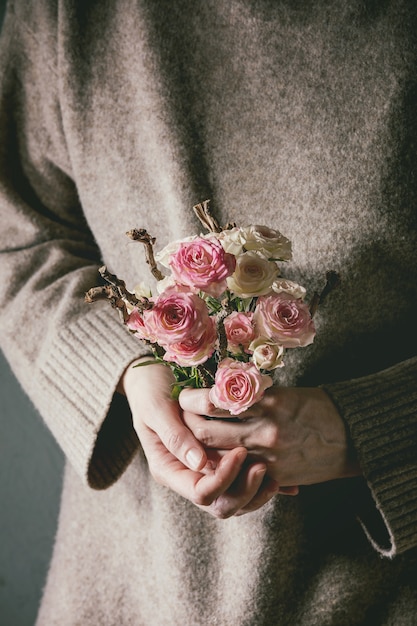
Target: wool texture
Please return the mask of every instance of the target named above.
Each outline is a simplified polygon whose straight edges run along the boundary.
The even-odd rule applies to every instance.
[[[0,73],[1,346],[15,373],[68,458],[56,544],[37,626],[59,626],[413,626],[417,613],[417,336],[413,331],[417,317],[416,43],[417,5],[413,0],[174,0],[9,0],[1,38]],[[323,386],[338,407],[360,460],[363,477],[302,487],[297,498],[277,497],[255,513],[217,521],[152,479],[125,399],[114,390],[130,361],[146,352],[105,303],[84,304],[84,293],[98,282],[98,267],[104,263],[132,288],[140,281],[152,283],[141,245],[127,241],[125,231],[144,227],[157,239],[156,248],[201,230],[191,206],[208,198],[220,223],[263,224],[276,228],[293,242],[293,259],[284,270],[287,277],[306,286],[309,295],[322,287],[327,269],[340,273],[343,283],[316,314],[317,338],[310,347],[291,351],[275,382],[280,385]]]

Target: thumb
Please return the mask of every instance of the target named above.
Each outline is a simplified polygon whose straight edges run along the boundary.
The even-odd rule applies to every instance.
[[[186,427],[181,418],[179,404],[174,401],[165,401],[165,403],[159,403],[157,410],[153,416],[151,428],[158,436],[166,448],[179,460],[190,469],[197,471],[201,470],[206,464],[207,460],[207,456],[203,446],[194,436],[190,430]]]
[[[142,435],[146,437],[145,430],[155,433],[167,450],[171,453],[188,468],[199,472],[206,464],[207,458],[204,448],[182,421],[180,405],[171,396],[172,384],[174,380],[172,373],[168,367],[162,364],[155,363],[135,368],[131,367],[126,370],[123,380],[123,388],[129,403],[132,413],[133,423],[140,440]]]

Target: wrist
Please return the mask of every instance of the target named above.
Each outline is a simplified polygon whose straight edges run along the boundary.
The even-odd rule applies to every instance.
[[[347,424],[339,412],[329,395],[323,389],[323,393],[326,397],[327,410],[325,412],[326,416],[326,420],[329,426],[329,439],[338,442],[340,446],[340,450],[335,459],[335,470],[338,472],[336,478],[349,478],[361,475],[362,473],[356,451]]]
[[[152,355],[145,355],[131,361],[124,371],[118,382],[116,388],[116,392],[127,397],[130,386],[134,381],[136,372],[135,371],[135,366],[145,362],[154,360]]]

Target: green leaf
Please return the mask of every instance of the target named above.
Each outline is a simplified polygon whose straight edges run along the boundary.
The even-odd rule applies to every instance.
[[[169,364],[161,359],[152,359],[154,360],[145,361],[137,364],[131,367],[135,368],[140,367],[148,365],[156,364],[160,364],[161,363],[165,365],[167,365]]]
[[[195,388],[196,386],[196,380],[194,377],[186,380],[179,381],[175,381],[177,382],[173,384],[174,386],[183,387],[190,387]]]

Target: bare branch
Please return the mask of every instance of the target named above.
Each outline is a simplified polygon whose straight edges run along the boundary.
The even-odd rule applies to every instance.
[[[125,301],[118,291],[117,287],[113,285],[108,285],[91,288],[85,295],[85,302],[89,304],[102,300],[108,300],[113,308],[118,309],[121,313],[123,321],[126,322],[129,316]]]
[[[326,283],[321,293],[315,292],[309,306],[310,313],[313,318],[318,308],[325,300],[329,294],[341,284],[341,280],[339,274],[332,270],[326,273]]]
[[[159,281],[163,279],[164,275],[160,272],[158,268],[154,257],[153,248],[156,239],[151,237],[148,232],[144,229],[132,229],[125,234],[134,241],[142,242],[145,246],[146,261],[150,267],[152,273],[155,278]]]
[[[100,286],[91,288],[85,295],[85,302],[90,303],[88,304],[101,300],[112,299],[115,295],[115,290],[111,286],[108,285],[104,286]]]
[[[117,275],[110,273],[105,265],[99,268],[99,272],[103,279],[111,285],[116,288],[120,296],[124,298],[131,304],[135,306],[138,302],[138,298],[132,293],[127,290],[125,282],[117,277]]]
[[[204,227],[211,232],[220,233],[222,229],[217,221],[211,213],[209,207],[210,200],[207,200],[202,203],[200,203],[194,206],[193,209],[196,215]]]
[[[326,277],[327,282],[320,295],[319,304],[322,304],[329,294],[335,289],[339,287],[341,283],[341,279],[339,274],[336,271],[332,270],[327,272]]]

